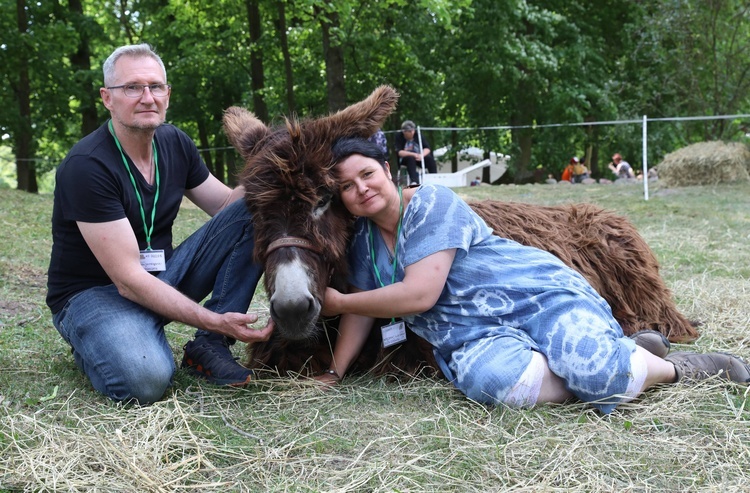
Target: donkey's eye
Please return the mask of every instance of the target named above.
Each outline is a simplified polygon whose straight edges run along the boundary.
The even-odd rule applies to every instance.
[[[321,208],[327,206],[330,202],[332,197],[332,193],[326,192],[320,199],[316,205],[316,208]]]
[[[317,203],[313,211],[313,217],[317,219],[323,215],[327,211],[330,206],[332,197],[332,193],[325,193],[320,199]]]

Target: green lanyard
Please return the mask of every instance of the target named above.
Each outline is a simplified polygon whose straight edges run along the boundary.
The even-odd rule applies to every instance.
[[[153,232],[156,212],[156,208],[159,197],[159,190],[160,178],[158,164],[158,156],[154,140],[152,137],[152,147],[155,170],[155,178],[156,190],[154,198],[153,207],[151,213],[151,226],[147,227],[146,217],[142,198],[136,183],[135,179],[119,141],[116,135],[110,118],[108,125],[110,132],[114,138],[116,144],[122,158],[122,160],[128,173],[135,192],[136,197],[139,204],[140,212],[146,237],[147,246],[146,250],[152,250],[151,245],[151,237]]]
[[[392,273],[391,284],[395,283],[397,260],[398,246],[403,216],[402,217],[403,209],[403,200],[401,187],[398,188],[400,201],[399,218],[395,239],[395,243],[392,267]],[[376,277],[381,287],[386,287],[381,277],[381,274],[375,260],[374,242],[372,232],[372,223],[368,218],[368,233],[371,258]],[[395,318],[392,318],[392,322],[395,322]]]

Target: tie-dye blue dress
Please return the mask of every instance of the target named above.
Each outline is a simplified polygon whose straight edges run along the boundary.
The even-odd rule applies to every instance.
[[[631,355],[635,350],[634,342],[625,336],[606,302],[581,275],[547,252],[496,236],[481,218],[451,190],[443,186],[423,185],[417,190],[404,212],[402,229],[398,242],[395,280],[402,281],[405,267],[441,250],[456,249],[456,254],[443,291],[434,307],[419,315],[405,317],[405,321],[415,333],[431,343],[442,372],[457,388],[476,401],[495,404],[502,402],[529,365],[534,350],[546,356],[550,370],[565,381],[568,389],[582,401],[589,402],[607,414],[621,402],[631,380]],[[369,239],[371,234],[380,278],[389,285],[393,271],[392,257],[376,227],[364,218],[359,218],[350,250],[350,283],[360,289],[371,290],[380,287],[371,258]]]

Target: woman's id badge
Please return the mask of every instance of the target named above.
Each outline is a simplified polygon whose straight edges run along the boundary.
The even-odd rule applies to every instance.
[[[166,269],[165,255],[164,250],[140,250],[140,263],[145,270],[150,272],[163,271]]]
[[[406,341],[405,323],[401,320],[381,327],[382,338],[383,342],[383,347],[386,348]]]

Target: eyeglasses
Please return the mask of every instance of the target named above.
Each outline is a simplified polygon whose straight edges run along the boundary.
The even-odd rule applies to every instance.
[[[124,84],[124,85],[105,87],[109,90],[114,89],[122,89],[125,96],[132,98],[137,98],[143,95],[145,88],[148,88],[152,96],[157,97],[163,97],[168,95],[171,85],[167,84]]]

